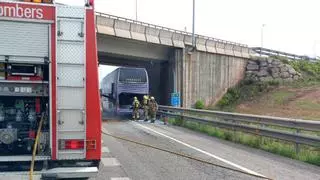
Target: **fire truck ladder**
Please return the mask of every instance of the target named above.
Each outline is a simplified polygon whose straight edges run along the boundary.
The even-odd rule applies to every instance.
[[[85,65],[85,9],[82,7],[70,7],[59,5],[57,8],[57,144],[59,144],[59,140],[75,139],[84,140],[84,144],[86,141],[86,111],[85,100],[86,96],[85,87],[85,76],[86,72]],[[78,150],[61,150],[57,149],[57,159],[81,159],[85,158],[85,148]],[[85,143],[83,147],[87,147]]]

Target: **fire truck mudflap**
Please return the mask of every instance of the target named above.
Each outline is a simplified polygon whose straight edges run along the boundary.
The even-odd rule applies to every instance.
[[[49,0],[45,3],[37,3],[17,1],[0,1],[0,144],[0,179],[11,179],[15,177],[22,179],[27,179],[29,171],[33,148],[36,137],[40,137],[36,151],[34,171],[34,179],[41,178],[83,178],[95,176],[98,172],[101,156],[101,123],[98,78],[98,69],[93,1],[88,2],[82,7],[75,7],[57,4]],[[39,126],[41,117],[44,117],[43,125]],[[37,131],[38,127],[42,127],[39,132]]]

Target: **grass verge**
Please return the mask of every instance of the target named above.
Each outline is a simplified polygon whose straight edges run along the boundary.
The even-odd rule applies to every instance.
[[[308,110],[310,109],[315,110],[319,110],[320,108],[320,104],[308,101],[302,100],[301,100],[297,102],[298,107],[301,107],[299,108]]]
[[[214,127],[210,125],[198,123],[197,122],[185,121],[178,119],[169,118],[168,121],[171,124],[184,127],[189,129],[207,134],[211,136],[230,141],[246,145],[251,147],[260,149],[276,154],[298,160],[319,166],[320,166],[320,149],[308,146],[303,145],[299,145],[300,150],[299,153],[296,153],[295,148],[296,148],[294,143],[279,140],[271,138],[254,135],[220,128]]]
[[[286,100],[288,100],[290,98],[295,96],[295,93],[286,91],[276,91],[278,92],[274,92],[272,95],[272,100],[276,103],[281,105],[285,104]]]

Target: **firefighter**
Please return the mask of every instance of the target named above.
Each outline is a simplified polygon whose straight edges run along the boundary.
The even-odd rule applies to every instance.
[[[150,117],[151,117],[151,123],[154,123],[156,119],[156,114],[158,109],[158,105],[154,97],[151,97],[148,104]]]
[[[140,103],[138,99],[136,98],[138,97],[134,97],[134,100],[132,106],[133,104],[133,109],[132,116],[133,120],[137,120],[141,117],[139,117],[140,114],[139,113]]]
[[[143,102],[142,106],[143,104],[144,117],[144,121],[148,121],[149,117],[148,116],[148,110],[149,112],[148,103],[149,99],[147,95],[146,94],[143,98]]]

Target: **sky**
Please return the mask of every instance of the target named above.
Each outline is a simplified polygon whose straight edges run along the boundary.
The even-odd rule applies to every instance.
[[[317,0],[222,0],[195,0],[196,4],[195,29],[196,34],[199,34],[249,45],[250,47],[261,46],[261,34],[263,34],[263,47],[301,55],[320,56],[320,29],[319,12],[320,2]],[[95,5],[96,11],[132,19],[135,19],[136,12],[135,3],[138,2],[137,10],[138,14],[138,20],[141,21],[181,30],[187,29],[190,33],[192,29],[192,0],[95,0]],[[55,2],[60,2],[68,4],[81,4],[83,0],[58,0]],[[110,67],[100,67],[99,72],[102,76],[115,69]]]

